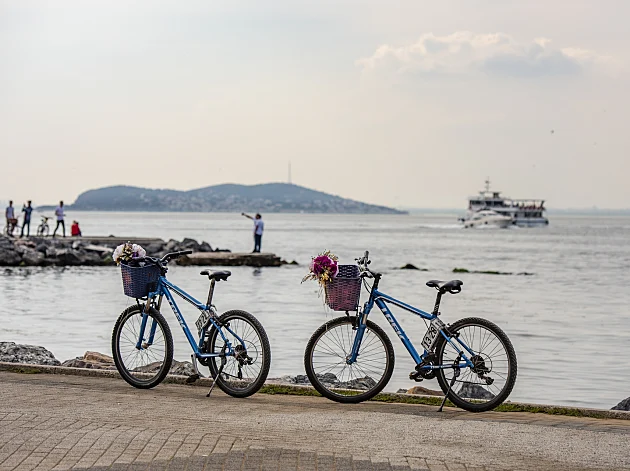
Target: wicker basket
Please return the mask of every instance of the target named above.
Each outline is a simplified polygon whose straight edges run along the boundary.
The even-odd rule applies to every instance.
[[[124,293],[127,296],[134,298],[142,298],[147,296],[149,292],[155,290],[160,276],[160,268],[155,265],[150,265],[142,267],[133,267],[125,264],[121,264],[121,270]]]
[[[339,311],[354,311],[358,308],[361,289],[361,281],[359,269],[357,265],[338,265],[338,275],[331,282],[326,285],[325,291],[327,304],[332,310]]]

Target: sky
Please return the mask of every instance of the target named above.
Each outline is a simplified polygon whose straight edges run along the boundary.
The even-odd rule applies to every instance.
[[[630,109],[630,2],[626,0],[580,0],[344,1],[340,0],[170,1],[0,0],[0,200],[33,200],[35,205],[73,200],[84,190],[119,184],[184,190],[222,183],[252,184],[287,180],[290,161],[293,183],[367,202],[402,207],[463,208],[489,177],[493,188],[515,198],[541,198],[552,208],[630,208],[630,131],[627,117]]]

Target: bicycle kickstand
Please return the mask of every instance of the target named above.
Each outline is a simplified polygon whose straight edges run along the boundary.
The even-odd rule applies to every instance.
[[[460,373],[460,369],[458,366],[454,366],[453,370],[454,370],[452,379],[450,381],[448,389],[438,410],[438,412],[442,412],[446,401],[455,382],[458,377],[459,377]],[[454,363],[454,365],[458,365],[461,358],[461,353],[456,359]]]
[[[221,358],[221,364],[216,376],[210,389],[206,396],[206,397],[210,397],[211,394],[217,382],[217,380],[220,376],[221,375],[225,365],[226,365],[227,361],[224,355]]]

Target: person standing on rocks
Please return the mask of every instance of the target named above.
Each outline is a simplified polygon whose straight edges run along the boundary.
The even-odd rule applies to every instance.
[[[252,253],[261,253],[261,247],[262,237],[264,229],[264,223],[260,214],[258,213],[253,217],[242,212],[242,215],[254,221],[254,249]]]
[[[64,216],[63,201],[60,201],[60,202],[59,206],[55,209],[55,214],[57,218],[57,224],[53,233],[52,237],[54,238],[59,226],[61,226],[63,230],[63,236],[65,239],[65,227]]]
[[[31,200],[29,200],[26,206],[23,206],[22,211],[24,214],[24,219],[23,224],[21,229],[21,233],[20,237],[24,237],[24,233],[25,227],[27,230],[27,237],[30,236],[30,230],[31,214],[33,210],[31,203]]]
[[[15,218],[15,214],[13,205],[13,201],[9,201],[9,206],[6,208],[5,213],[7,229],[7,235],[12,236],[15,226],[17,222]]]

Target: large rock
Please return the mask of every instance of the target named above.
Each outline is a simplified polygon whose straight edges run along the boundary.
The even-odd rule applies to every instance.
[[[198,251],[201,252],[212,252],[213,250],[213,249],[209,243],[205,241],[203,241],[199,246]]]
[[[269,378],[268,381],[272,382],[289,384],[293,384],[310,385],[310,381],[306,375],[298,375],[294,376],[286,375],[278,378]]]
[[[611,408],[611,410],[615,410],[630,411],[630,397],[627,398],[623,400],[615,406]]]
[[[33,249],[29,249],[22,254],[22,262],[27,266],[40,266],[45,264],[45,255],[39,251]]]
[[[186,361],[180,362],[173,360],[169,373],[171,374],[178,375],[189,376],[195,374],[194,368],[191,362]],[[146,373],[157,373],[161,367],[162,362],[154,362],[144,366],[135,368],[133,371],[137,372]]]
[[[376,382],[369,376],[366,376],[361,378],[357,378],[352,380],[340,382],[335,383],[335,387],[342,389],[346,389],[367,390],[371,389],[376,386]]]
[[[466,382],[462,386],[460,390],[457,394],[461,397],[471,399],[491,400],[496,396],[482,386],[478,384]]]
[[[20,363],[57,366],[61,363],[56,359],[52,353],[43,347],[39,346],[17,344],[13,342],[0,342],[0,361],[3,362]]]
[[[403,392],[409,394],[424,395],[439,396],[443,396],[443,395],[442,391],[433,390],[419,386],[415,386]]]
[[[5,236],[0,236],[0,266],[15,266],[20,264],[21,260],[21,255],[16,249],[13,239]]]
[[[65,266],[77,266],[82,264],[82,261],[80,257],[78,252],[71,249],[62,248],[64,249],[55,249],[54,256],[57,264]]]
[[[96,352],[87,351],[82,357],[78,357],[73,359],[67,360],[62,363],[62,366],[68,367],[96,369],[115,370],[116,368],[112,357]]]
[[[179,245],[179,250],[192,250],[196,252],[199,251],[199,247],[200,247],[199,243],[195,240],[190,238],[184,238],[180,244]]]

